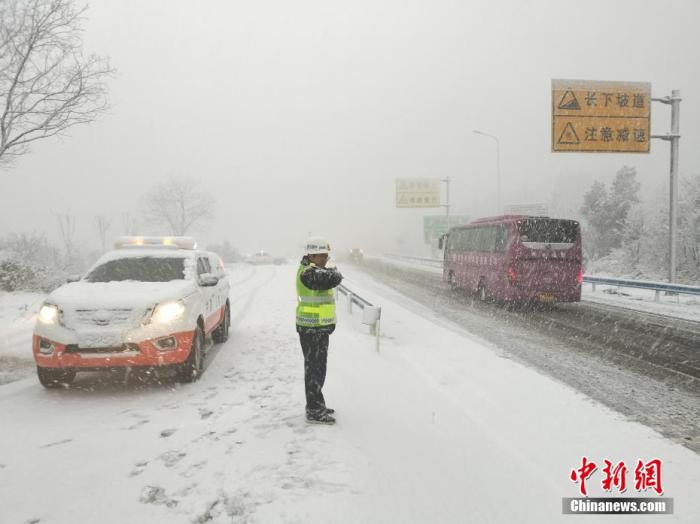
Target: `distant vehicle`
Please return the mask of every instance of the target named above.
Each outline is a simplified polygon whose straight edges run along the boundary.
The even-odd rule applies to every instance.
[[[461,288],[477,293],[481,300],[492,299],[509,302],[522,302],[537,301],[547,303],[580,301],[583,276],[580,224],[572,220],[520,215],[505,215],[476,220],[469,224],[452,228],[441,240],[440,247],[444,247],[443,279],[454,288]]]
[[[284,257],[275,257],[273,260],[273,264],[278,265],[283,265],[287,263],[287,259]]]
[[[363,261],[363,250],[359,248],[355,247],[356,248],[351,248],[349,251],[349,258],[351,262],[359,263]]]
[[[266,252],[261,250],[261,251],[255,253],[250,256],[247,260],[248,263],[255,265],[272,264],[274,261],[274,257],[270,254]]]
[[[40,309],[33,335],[33,350],[39,381],[46,387],[55,387],[73,381],[77,371],[115,368],[175,366],[180,382],[193,382],[202,374],[206,338],[222,343],[227,340],[230,326],[229,283],[220,256],[196,249],[194,240],[188,237],[122,237],[116,241],[116,249],[102,256],[81,280],[63,285],[50,294]]]

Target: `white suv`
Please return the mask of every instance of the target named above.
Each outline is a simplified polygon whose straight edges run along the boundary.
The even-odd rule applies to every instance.
[[[47,388],[71,382],[78,371],[140,366],[145,367],[176,366],[179,380],[191,383],[202,373],[206,338],[211,337],[215,343],[227,341],[230,323],[229,282],[221,259],[214,253],[197,250],[194,240],[188,237],[122,237],[116,241],[116,249],[102,256],[81,280],[63,285],[50,294],[40,309],[33,336],[33,350],[40,382]]]

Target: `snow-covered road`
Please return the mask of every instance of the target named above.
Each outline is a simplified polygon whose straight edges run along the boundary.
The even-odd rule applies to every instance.
[[[337,426],[307,426],[303,418],[303,364],[294,327],[294,266],[237,266],[232,269],[232,336],[226,344],[214,347],[207,357],[207,369],[200,381],[186,386],[153,377],[140,381],[86,374],[70,390],[44,390],[33,377],[0,387],[0,523],[72,523],[215,522],[293,523],[558,522],[572,519],[561,514],[561,497],[577,497],[578,487],[568,477],[584,455],[602,465],[603,460],[625,461],[632,471],[638,459],[662,458],[664,496],[675,498],[675,516],[657,519],[693,523],[700,521],[700,456],[629,420],[573,390],[518,363],[420,305],[374,285],[371,280],[349,270],[345,284],[383,308],[381,351],[377,353],[365,326],[339,306],[339,326],[332,339],[325,399],[337,410]],[[584,516],[587,522],[629,522],[638,517]],[[602,497],[600,469],[589,481],[589,494]],[[625,496],[636,496],[633,472]]]

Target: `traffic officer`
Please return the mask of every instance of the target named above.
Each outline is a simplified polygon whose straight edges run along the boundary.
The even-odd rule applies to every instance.
[[[329,258],[330,246],[325,239],[318,237],[308,238],[305,248],[305,254],[301,260],[296,277],[297,302],[296,315],[296,326],[304,356],[305,372],[306,418],[310,423],[335,424],[334,410],[327,407],[322,391],[326,375],[329,336],[335,329],[336,320],[333,288],[339,285],[343,277],[336,269],[326,267]]]

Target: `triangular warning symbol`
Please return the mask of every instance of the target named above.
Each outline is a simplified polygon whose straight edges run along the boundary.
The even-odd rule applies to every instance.
[[[564,94],[558,106],[559,109],[570,110],[580,110],[581,108],[579,103],[575,95],[572,90],[567,90]]]
[[[577,135],[571,123],[572,122],[568,122],[564,128],[562,132],[558,141],[559,144],[566,144],[575,145],[580,143],[579,137]]]

